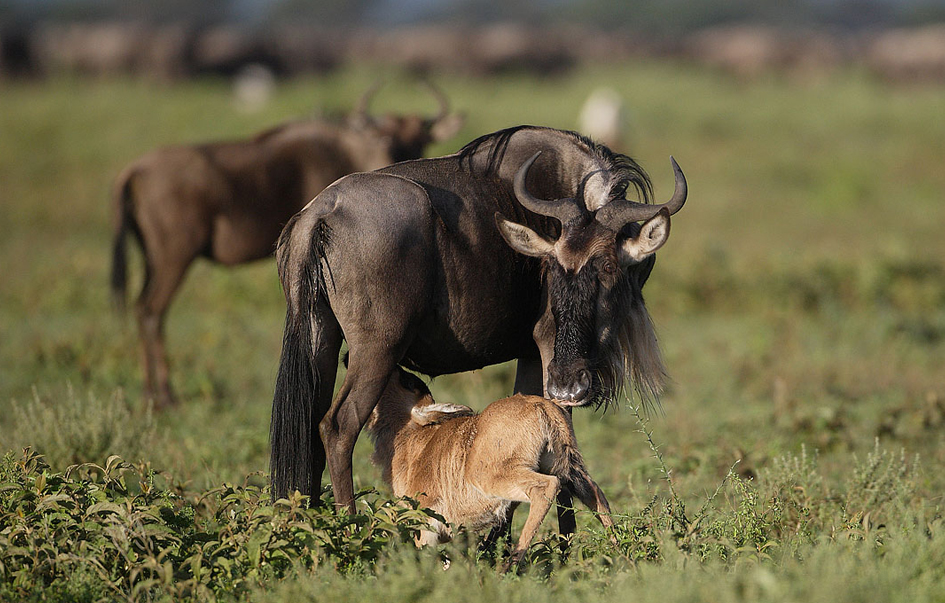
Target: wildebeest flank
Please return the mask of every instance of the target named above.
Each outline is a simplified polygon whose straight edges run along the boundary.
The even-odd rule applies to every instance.
[[[126,278],[125,248],[126,232],[133,231],[143,250],[145,265],[144,284],[135,307],[142,341],[147,396],[154,398],[158,407],[175,403],[166,357],[163,330],[164,315],[188,267],[199,255],[229,266],[269,256],[286,221],[327,185],[349,173],[376,169],[396,162],[420,157],[428,144],[454,136],[463,119],[449,112],[446,98],[434,88],[440,104],[439,114],[431,118],[415,115],[372,116],[367,108],[376,86],[362,97],[357,109],[344,121],[311,120],[284,124],[248,140],[162,148],[144,156],[126,168],[118,178],[114,189],[115,235],[113,254],[112,289],[116,299],[123,303]]]
[[[530,503],[529,514],[509,562],[509,566],[520,561],[564,483],[595,513],[605,529],[613,526],[608,503],[602,491],[590,477],[577,446],[569,412],[554,402],[539,396],[517,395],[490,403],[480,415],[464,405],[435,403],[426,385],[415,376],[398,367],[392,375],[367,425],[375,443],[373,459],[396,496],[413,496],[424,506],[438,512],[449,524],[462,524],[473,530],[492,528],[504,523],[510,506],[523,502]],[[445,542],[451,538],[450,527],[432,518],[429,531],[424,531],[418,541],[422,544]]]
[[[330,186],[286,225],[277,248],[277,264],[288,304],[283,349],[275,390],[271,428],[271,473],[273,497],[283,497],[295,488],[306,494],[317,492],[327,458],[337,505],[353,505],[351,465],[353,446],[397,364],[431,375],[469,370],[518,358],[515,391],[557,397],[574,406],[615,400],[628,376],[645,399],[658,394],[664,374],[653,328],[643,301],[642,288],[653,266],[655,252],[669,237],[669,215],[682,208],[687,192],[686,180],[675,162],[676,189],[670,201],[660,206],[626,200],[627,188],[636,188],[646,201],[650,196],[650,180],[635,162],[572,132],[524,126],[483,136],[454,155],[400,163],[375,172],[349,175]],[[343,338],[349,347],[349,367],[337,396],[332,399],[339,351]]]

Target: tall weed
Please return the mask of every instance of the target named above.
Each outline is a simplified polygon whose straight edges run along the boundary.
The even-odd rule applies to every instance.
[[[41,452],[52,467],[62,469],[70,465],[93,461],[114,454],[136,460],[151,456],[156,439],[156,425],[149,405],[143,412],[134,412],[126,401],[122,390],[116,390],[111,396],[103,398],[90,393],[84,398],[78,396],[70,384],[64,396],[49,397],[41,396],[35,388],[31,399],[23,405],[15,401],[11,403],[10,423],[0,427],[0,436],[4,451],[29,447]]]

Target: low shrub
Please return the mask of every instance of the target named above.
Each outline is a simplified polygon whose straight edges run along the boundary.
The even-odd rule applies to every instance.
[[[50,600],[87,601],[107,599],[144,600],[209,600],[223,594],[234,595],[300,568],[310,568],[326,565],[343,574],[367,572],[385,549],[399,542],[409,542],[430,516],[409,500],[386,501],[360,495],[361,512],[354,515],[336,512],[330,498],[311,508],[306,497],[300,495],[270,503],[268,493],[259,487],[224,485],[190,499],[145,465],[134,466],[113,455],[103,466],[90,463],[70,466],[64,473],[51,472],[43,457],[27,448],[19,459],[8,453],[0,467],[0,600]]]

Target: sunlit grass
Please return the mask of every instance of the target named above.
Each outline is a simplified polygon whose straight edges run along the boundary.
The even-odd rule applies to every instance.
[[[535,578],[501,580],[472,562],[460,560],[444,574],[432,555],[395,557],[379,565],[376,577],[355,580],[321,572],[253,591],[251,598],[282,601],[328,590],[338,599],[375,597],[381,591],[404,600],[463,600],[491,596],[512,600],[611,600],[632,593],[638,600],[861,600],[878,591],[887,600],[928,600],[942,581],[941,493],[945,487],[945,236],[945,170],[945,86],[892,88],[855,71],[809,80],[770,77],[748,83],[683,64],[646,63],[587,68],[551,79],[514,75],[478,80],[446,74],[435,79],[468,120],[459,136],[430,150],[432,154],[449,153],[477,135],[522,122],[574,128],[579,107],[594,86],[611,85],[627,99],[627,148],[652,174],[658,198],[671,189],[670,153],[678,159],[690,180],[690,201],[674,219],[672,235],[645,290],[671,375],[662,410],[647,423],[688,513],[695,513],[731,469],[759,493],[773,472],[802,481],[804,471],[779,459],[815,455],[823,489],[821,512],[833,514],[804,545],[772,532],[779,545],[757,555],[739,554],[734,564],[696,563],[670,545],[660,562],[591,571],[573,558],[549,585],[538,569]],[[181,406],[137,426],[135,412],[144,412],[134,319],[113,315],[108,292],[111,182],[124,165],[155,146],[245,136],[284,120],[347,109],[380,76],[389,81],[375,100],[375,110],[435,112],[435,99],[406,76],[365,68],[280,83],[271,103],[257,114],[239,113],[223,80],[163,85],[131,80],[5,83],[0,99],[0,454],[27,445],[54,447],[106,432],[133,434],[144,425],[148,443],[143,458],[173,476],[192,494],[266,470],[270,404],[282,333],[283,298],[272,261],[230,270],[199,261],[191,270],[167,320],[169,351]],[[639,515],[655,497],[662,506],[670,496],[660,467],[627,401],[617,412],[575,411],[575,429],[590,469],[618,514]],[[830,526],[846,521],[830,498],[846,490],[878,440],[882,450],[920,460],[909,491],[880,534],[841,538]],[[511,390],[512,365],[433,380],[435,397],[480,408]],[[355,485],[384,489],[368,460],[370,445],[364,437],[355,453]],[[740,494],[729,481],[711,511],[735,518]],[[120,398],[130,411],[103,429],[109,405]],[[132,297],[142,278],[139,253],[130,254]],[[30,408],[36,395],[33,418],[11,408]],[[57,414],[50,409],[57,400],[70,404]],[[593,525],[581,514],[582,531]],[[588,563],[604,564],[597,552]]]

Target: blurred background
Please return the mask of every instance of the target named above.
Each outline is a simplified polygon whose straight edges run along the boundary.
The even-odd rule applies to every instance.
[[[559,73],[586,63],[615,63],[635,57],[672,58],[717,67],[745,77],[772,70],[817,71],[853,64],[862,65],[885,78],[900,80],[945,78],[945,35],[940,25],[945,16],[943,0],[668,0],[662,3],[639,0],[349,0],[208,0],[203,2],[130,0],[0,0],[0,7],[0,75],[36,78],[64,72],[103,76],[133,74],[163,80],[211,74],[232,76],[249,65],[260,65],[279,76],[330,72],[354,63],[377,62],[420,72],[448,71],[482,75],[522,69],[545,74]]]

